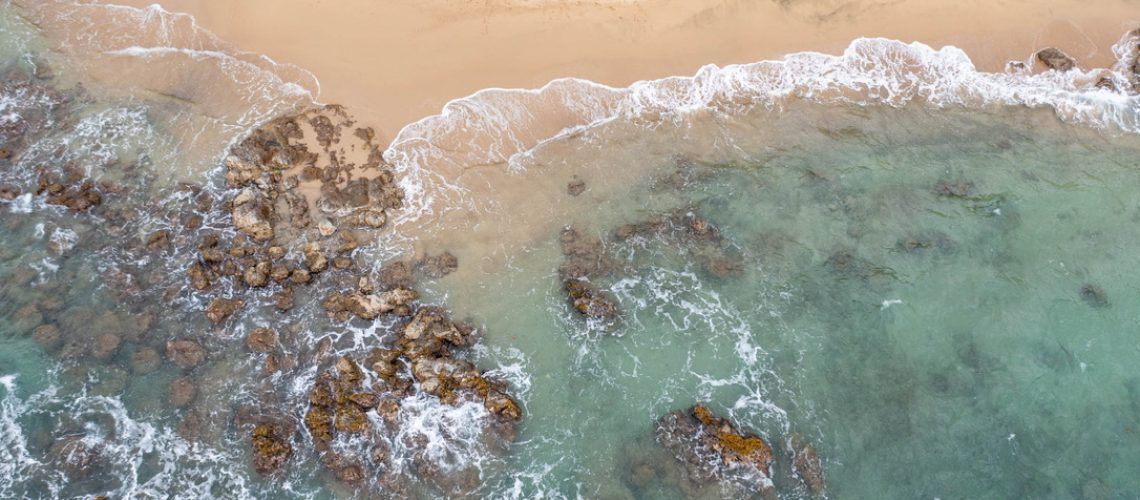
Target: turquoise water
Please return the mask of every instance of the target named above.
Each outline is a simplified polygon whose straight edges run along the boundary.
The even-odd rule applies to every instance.
[[[532,251],[470,286],[450,289],[459,308],[487,323],[489,346],[522,350],[529,360],[528,418],[513,460],[522,469],[551,471],[527,485],[595,497],[676,497],[680,491],[655,483],[640,488],[629,483],[630,464],[640,454],[653,457],[652,423],[665,412],[702,401],[784,449],[791,432],[809,436],[824,459],[830,494],[837,498],[992,497],[1125,497],[1137,494],[1135,436],[1138,404],[1134,369],[1140,350],[1135,331],[1134,245],[1140,241],[1140,206],[1131,194],[1140,178],[1136,142],[1063,127],[1048,112],[1010,109],[995,113],[952,111],[934,113],[914,107],[903,109],[805,109],[783,115],[755,112],[756,135],[780,131],[780,150],[747,151],[729,165],[686,156],[688,185],[679,190],[663,179],[677,167],[673,154],[685,154],[692,131],[658,130],[659,143],[676,148],[643,156],[660,166],[623,196],[599,202],[564,221],[608,239],[608,251],[627,267],[606,281],[625,313],[618,328],[595,332],[568,311],[552,271],[560,260],[556,232]],[[727,242],[723,254],[739,256],[741,275],[717,279],[701,266],[701,248],[681,234],[619,241],[613,234],[619,225],[675,210],[695,210],[714,224]],[[784,461],[777,464],[776,488],[789,497],[805,495]],[[583,140],[574,160],[588,162],[612,151]],[[1102,306],[1081,293],[1088,283],[1101,287],[1108,303]],[[939,194],[939,182],[973,187],[961,196]]]
[[[613,119],[546,142],[507,162],[489,162],[452,181],[469,192],[454,208],[471,219],[418,219],[367,241],[353,256],[366,274],[409,249],[455,252],[460,271],[420,283],[424,303],[443,304],[484,333],[478,346],[458,353],[506,384],[525,415],[506,454],[479,440],[488,414],[478,405],[452,407],[424,394],[403,400],[405,432],[385,441],[404,461],[427,445],[460,475],[477,470],[480,481],[466,496],[494,498],[737,498],[760,494],[737,484],[687,481],[677,460],[655,441],[654,424],[663,414],[700,403],[771,444],[777,456],[772,479],[780,498],[811,497],[790,467],[790,439],[797,434],[819,451],[830,498],[1128,498],[1140,496],[1140,337],[1137,328],[1140,222],[1140,140],[1134,135],[1062,122],[1052,109],[1001,105],[931,107],[920,101],[895,107],[787,100],[778,106],[699,112],[674,120]],[[354,286],[355,275],[328,273],[309,288],[296,288],[296,308],[280,314],[268,293],[221,285],[218,294],[240,296],[254,304],[219,327],[201,314],[209,295],[190,291],[185,276],[202,233],[231,235],[221,171],[197,168],[222,152],[202,158],[171,119],[196,109],[91,84],[82,99],[1,100],[2,110],[28,120],[50,111],[54,118],[5,141],[27,140],[16,161],[0,160],[0,185],[15,186],[26,196],[0,202],[0,497],[184,497],[366,498],[395,495],[373,478],[349,485],[324,472],[303,425],[290,439],[296,452],[278,474],[261,477],[251,466],[249,424],[259,414],[302,420],[313,378],[334,359],[322,351],[358,356],[390,341],[396,320],[337,322],[319,304],[327,292]],[[612,323],[586,321],[569,307],[558,277],[561,231],[570,226],[599,240],[613,272],[593,278],[622,311]],[[47,53],[34,29],[0,8],[1,56],[10,64],[2,98],[17,96],[20,81],[68,93],[89,74],[53,54],[54,79],[36,79],[32,55]],[[103,205],[82,214],[45,204],[35,191],[37,165],[63,175],[70,160],[105,191]],[[266,376],[266,356],[245,349],[246,333],[264,325],[280,332],[281,357],[296,365]],[[167,340],[197,341],[207,354],[201,365],[180,369],[166,355]],[[402,496],[463,496],[411,475]],[[181,376],[193,382],[198,395],[182,408],[171,403],[169,384]],[[171,230],[169,248],[147,248],[157,229]],[[32,333],[47,323],[59,329],[58,343]],[[1136,98],[1118,97],[1111,105],[1135,114]],[[347,453],[367,453],[371,442],[346,440]],[[585,180],[586,193],[571,197],[565,183]],[[719,236],[690,229],[697,216]]]

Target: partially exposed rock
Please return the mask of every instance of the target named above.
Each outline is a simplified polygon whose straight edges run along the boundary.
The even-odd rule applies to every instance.
[[[246,342],[247,347],[252,351],[266,353],[274,351],[276,348],[278,339],[277,332],[269,328],[262,327],[252,330],[248,336]]]
[[[263,422],[254,427],[251,438],[252,443],[254,468],[261,474],[271,474],[276,471],[291,457],[293,450],[290,440],[291,431],[283,424],[272,422]]]
[[[258,241],[267,241],[273,238],[275,232],[271,221],[272,213],[272,207],[258,195],[251,187],[240,192],[233,202],[232,218],[234,227]]]
[[[820,497],[824,496],[825,485],[822,462],[815,449],[800,434],[793,434],[789,441],[789,445],[792,456],[792,469],[803,482],[813,496]]]
[[[235,299],[215,298],[207,305],[206,315],[209,320],[216,324],[220,323],[226,319],[239,309],[244,306],[244,301],[240,299]]]
[[[564,282],[564,288],[571,304],[576,311],[590,318],[605,319],[614,319],[618,313],[616,302],[591,282],[583,279],[569,279]]]
[[[1052,47],[1048,47],[1037,52],[1036,56],[1044,65],[1050,69],[1060,71],[1068,71],[1076,68],[1076,60],[1059,49]]]
[[[671,452],[687,469],[691,478],[698,481],[715,479],[743,483],[762,491],[771,489],[770,470],[774,457],[772,450],[761,437],[739,432],[729,421],[717,417],[704,405],[696,405],[685,411],[670,412],[657,421],[655,433],[658,443]]]

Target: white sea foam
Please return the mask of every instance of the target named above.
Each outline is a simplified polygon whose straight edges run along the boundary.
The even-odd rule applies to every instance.
[[[979,71],[964,51],[952,46],[935,49],[921,43],[907,43],[881,38],[861,38],[853,41],[841,55],[806,52],[791,54],[782,59],[722,67],[705,65],[693,77],[674,77],[638,82],[627,88],[616,88],[577,78],[557,79],[538,89],[487,89],[446,104],[440,113],[408,125],[399,132],[386,156],[396,165],[413,206],[408,218],[470,207],[461,190],[442,181],[440,174],[473,166],[502,163],[511,169],[521,169],[527,154],[540,145],[617,120],[631,120],[649,127],[662,123],[682,123],[690,117],[710,113],[733,116],[761,107],[777,112],[793,99],[825,104],[903,106],[916,101],[935,108],[956,107],[978,109],[1006,106],[1048,107],[1063,121],[1125,133],[1140,133],[1140,97],[1094,87],[1103,70],[1031,73],[1025,72],[993,73]],[[1122,41],[1116,49],[1121,58],[1130,57],[1129,45]],[[1115,81],[1124,82],[1128,78],[1116,72]]]

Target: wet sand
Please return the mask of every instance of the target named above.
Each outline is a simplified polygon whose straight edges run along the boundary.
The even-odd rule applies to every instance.
[[[377,128],[380,142],[391,140],[404,125],[438,112],[447,101],[487,88],[536,88],[555,78],[573,76],[621,87],[639,80],[693,74],[701,65],[755,62],[798,51],[840,52],[856,37],[880,37],[922,42],[932,46],[955,45],[967,51],[981,70],[1000,71],[1008,60],[1025,60],[1038,48],[1053,45],[1066,49],[1084,68],[1110,65],[1113,59],[1109,48],[1126,30],[1140,25],[1140,3],[1134,0],[1054,1],[1047,6],[1025,0],[1001,2],[974,0],[948,4],[936,0],[858,1],[834,0],[595,0],[591,1],[493,0],[482,1],[436,0],[241,0],[157,0],[165,9],[193,14],[203,26],[239,48],[309,69],[321,80],[321,101],[347,104],[357,116]],[[125,5],[147,6],[155,0],[114,0]]]

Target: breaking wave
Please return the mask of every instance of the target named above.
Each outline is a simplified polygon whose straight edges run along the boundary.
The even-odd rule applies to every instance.
[[[787,55],[782,59],[721,67],[706,64],[693,77],[672,77],[635,83],[627,88],[617,88],[578,78],[557,79],[536,90],[490,88],[446,104],[440,113],[408,125],[399,132],[386,156],[405,174],[405,187],[414,203],[420,203],[418,215],[437,213],[461,207],[469,209],[460,191],[446,181],[447,173],[475,166],[504,163],[512,170],[524,169],[524,160],[535,147],[615,121],[628,121],[650,128],[666,123],[683,125],[690,120],[710,116],[734,117],[762,107],[777,113],[793,100],[824,104],[901,107],[916,102],[935,108],[959,107],[978,110],[1002,105],[1051,108],[1062,121],[1118,133],[1140,133],[1140,97],[1096,86],[1101,77],[1110,80],[1116,88],[1128,88],[1129,78],[1125,73],[1134,35],[1128,34],[1113,48],[1120,61],[1113,70],[1095,69],[1033,73],[1026,69],[995,73],[979,71],[964,50],[949,45],[938,50],[918,42],[908,43],[882,38],[857,38],[838,56],[809,51]],[[1032,60],[1019,66],[1031,67]]]

